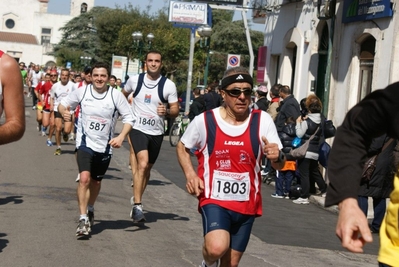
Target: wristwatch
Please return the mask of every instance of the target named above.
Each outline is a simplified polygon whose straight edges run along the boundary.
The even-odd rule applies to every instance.
[[[284,161],[285,159],[285,155],[280,149],[279,151],[279,155],[277,159],[278,160],[273,161],[273,163],[280,163]]]

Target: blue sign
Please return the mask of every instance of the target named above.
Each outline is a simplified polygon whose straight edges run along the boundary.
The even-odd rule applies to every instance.
[[[70,62],[66,62],[66,68],[68,69],[72,68],[72,63]]]
[[[378,18],[389,17],[393,17],[392,4],[389,0],[345,0],[343,10],[342,22],[345,23],[360,21],[372,20]]]

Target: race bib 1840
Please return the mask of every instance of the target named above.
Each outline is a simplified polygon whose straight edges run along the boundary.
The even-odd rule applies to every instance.
[[[213,174],[213,178],[211,198],[224,201],[248,201],[250,192],[250,181],[249,172],[241,173],[228,172],[220,171],[215,170]]]

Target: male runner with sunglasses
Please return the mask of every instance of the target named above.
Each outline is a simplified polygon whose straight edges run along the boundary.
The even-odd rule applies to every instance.
[[[262,216],[261,187],[262,182],[260,172],[262,155],[265,154],[267,159],[272,160],[272,166],[276,169],[281,169],[286,161],[284,155],[280,150],[282,146],[272,119],[265,111],[250,109],[253,80],[246,69],[242,67],[229,68],[224,75],[221,86],[221,92],[224,102],[222,106],[203,113],[195,117],[189,125],[177,146],[178,159],[186,177],[186,188],[189,193],[197,196],[199,200],[199,209],[203,219],[203,228],[204,238],[202,267],[231,266],[237,266],[247,246],[255,217]],[[190,148],[197,148],[196,154],[199,162],[198,173],[194,170],[190,157]]]

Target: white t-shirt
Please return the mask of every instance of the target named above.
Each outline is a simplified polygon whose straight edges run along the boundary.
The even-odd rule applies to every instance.
[[[42,71],[40,71],[36,73],[35,70],[30,70],[31,82],[31,87],[36,88],[36,87],[41,79],[43,74]]]
[[[200,150],[205,147],[206,143],[207,134],[205,124],[205,112],[204,112],[193,119],[188,126],[181,139],[186,148],[196,148]],[[269,114],[263,111],[262,110],[260,120],[259,135],[260,141],[262,136],[265,136],[269,143],[278,143],[279,149],[283,148],[275,126],[274,122]],[[213,109],[213,111],[218,127],[226,134],[234,137],[242,135],[248,127],[249,119],[246,120],[243,124],[239,125],[232,125],[223,120],[220,115],[220,107]]]
[[[147,75],[144,75],[143,83],[139,93],[133,100],[132,107],[134,118],[134,123],[133,128],[141,131],[144,133],[151,135],[163,135],[165,127],[164,122],[164,116],[159,116],[157,113],[158,102],[162,102],[158,94],[158,84],[161,78],[161,76],[155,81],[147,78]],[[176,86],[171,80],[167,79],[165,82],[163,90],[163,96],[167,103],[176,103],[178,100]],[[135,75],[128,80],[124,88],[127,93],[134,93],[136,89],[139,75]]]
[[[53,85],[50,91],[50,95],[54,100],[54,111],[57,111],[58,113],[58,106],[62,99],[68,96],[68,94],[69,94],[74,91],[74,83],[70,81],[65,85],[62,84],[61,81],[59,81]]]
[[[91,148],[94,152],[112,154],[112,147],[107,143],[113,138],[115,127],[119,114],[122,116],[122,122],[127,123],[133,126],[133,115],[130,107],[124,95],[119,91],[115,89],[110,89],[101,94],[94,90],[92,85],[88,85],[87,87],[76,90],[61,100],[61,104],[65,107],[70,106],[73,111],[80,102],[81,109],[80,107],[76,138],[76,148],[80,148],[81,146]]]

